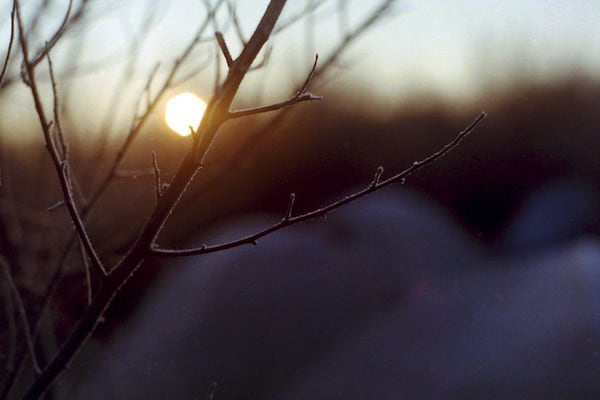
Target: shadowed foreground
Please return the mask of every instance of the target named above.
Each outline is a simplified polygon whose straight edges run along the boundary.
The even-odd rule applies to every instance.
[[[600,394],[600,241],[579,236],[561,245],[559,238],[529,253],[522,251],[517,240],[505,239],[502,256],[482,248],[444,212],[417,195],[405,192],[377,194],[331,215],[326,222],[314,221],[267,237],[256,246],[247,246],[225,254],[178,261],[170,277],[151,293],[129,325],[119,330],[109,344],[93,343],[71,369],[71,379],[78,379],[75,399],[119,399],[205,398],[213,381],[218,383],[215,399],[450,398],[592,398]],[[227,229],[218,239],[234,237],[268,223],[258,219]],[[517,223],[530,227],[525,208]],[[537,210],[556,199],[541,196]],[[73,390],[65,379],[60,389],[66,393]],[[522,233],[508,230],[516,239]],[[93,364],[83,375],[79,370]]]

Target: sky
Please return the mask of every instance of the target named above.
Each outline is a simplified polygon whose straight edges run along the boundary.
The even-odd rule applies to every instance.
[[[544,81],[578,72],[600,79],[600,52],[596,48],[600,42],[600,0],[506,0],[502,1],[466,0],[398,0],[392,12],[351,46],[332,71],[327,84],[359,98],[371,99],[391,108],[422,93],[433,94],[452,102],[470,102],[490,88],[509,87],[513,81]],[[69,79],[59,87],[72,99],[72,107],[84,110],[108,108],[115,100],[113,93],[123,88],[122,71],[127,68],[126,56],[132,53],[132,37],[139,46],[139,56],[126,82],[131,103],[137,98],[151,72],[160,61],[156,82],[165,77],[169,67],[179,55],[197,29],[205,14],[201,0],[133,0],[122,2],[114,0],[97,0],[85,28],[68,35],[52,54],[57,69],[71,61],[74,53],[88,72]],[[336,17],[338,0],[331,0],[317,10],[316,15],[301,22],[276,37],[271,43],[272,53],[266,68],[246,78],[242,91],[246,98],[261,101],[280,99],[307,74],[316,52],[324,59],[339,40],[344,26],[351,28],[360,22],[379,1],[350,1],[343,19]],[[0,96],[0,116],[26,114],[30,106],[24,85],[13,85],[9,96]],[[236,8],[244,35],[248,37],[268,2],[255,0],[237,0]],[[207,98],[212,91],[214,70],[209,67],[206,71],[175,90],[191,90]],[[67,0],[54,0],[50,9],[42,18],[40,40],[60,23]],[[234,55],[241,49],[233,28],[224,21],[226,12],[222,11],[220,26]],[[187,72],[204,63],[210,63],[214,50],[206,44],[195,56]],[[281,20],[291,17],[313,0],[289,0]],[[9,27],[3,22],[0,26],[0,48],[6,48]],[[101,124],[99,113],[87,113],[87,124]],[[23,1],[25,15],[37,4],[37,0]],[[0,8],[2,20],[7,21],[10,1]],[[81,52],[73,53],[82,38],[85,43]],[[150,31],[142,29],[145,23],[150,23]],[[3,125],[12,123],[3,117]]]

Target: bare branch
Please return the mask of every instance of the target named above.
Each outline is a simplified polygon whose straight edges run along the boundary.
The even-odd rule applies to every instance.
[[[38,51],[38,53],[33,59],[29,61],[33,67],[37,66],[48,54],[62,36],[67,26],[71,11],[72,7],[73,0],[69,0],[68,8],[62,21],[60,25],[49,41],[47,41],[44,47]]]
[[[213,140],[229,111],[230,106],[236,93],[242,81],[256,57],[270,36],[277,21],[286,2],[285,0],[271,0],[258,25],[247,44],[243,49],[241,53],[235,60],[230,67],[228,75],[225,81],[209,104],[206,111],[203,119],[198,130],[199,138],[194,144],[193,149],[194,159],[197,165],[202,164],[205,156],[208,151]]]
[[[13,0],[13,5],[11,13],[10,34],[9,42],[6,54],[5,59],[2,65],[2,69],[0,73],[0,89],[3,85],[3,82],[6,75],[7,70],[12,50],[12,46],[14,41],[15,25],[15,21],[16,7],[17,1]]]
[[[223,36],[221,32],[215,32],[215,35],[217,43],[222,52],[225,59],[228,67],[230,67],[233,62],[233,60],[230,52]]]
[[[285,101],[266,106],[247,109],[229,112],[227,115],[227,119],[234,119],[251,115],[273,111],[281,109],[300,102],[311,101],[319,101],[323,99],[322,96],[316,96],[307,91],[308,87],[315,72],[318,60],[318,56],[316,56],[312,68],[300,90],[291,98]]]
[[[249,41],[231,67],[228,76],[220,90],[209,103],[205,117],[198,130],[193,149],[183,159],[175,175],[144,226],[136,240],[127,253],[119,262],[104,278],[92,302],[87,308],[67,339],[39,376],[33,383],[23,398],[28,399],[36,399],[45,392],[93,331],[117,292],[147,257],[152,256],[152,245],[178,202],[199,169],[200,162],[221,125],[242,80],[262,47],[269,37],[285,3],[285,0],[271,0],[261,20]],[[35,83],[32,66],[26,62],[27,73],[32,82],[32,93],[41,121],[45,121]],[[67,204],[72,203],[69,199],[68,185],[62,185]],[[23,39],[24,59],[27,60],[26,44]],[[65,175],[66,162],[58,175]],[[47,138],[48,124],[42,123]],[[70,206],[73,221],[78,217],[77,212],[73,213]]]
[[[313,85],[318,87],[324,84],[324,76],[337,62],[353,43],[353,42],[378,22],[382,15],[387,15],[386,13],[392,6],[395,0],[383,0],[369,15],[364,18],[360,24],[352,30],[348,32],[342,41],[319,63],[311,77],[311,81]],[[280,124],[290,114],[284,113],[278,113],[275,117],[243,137],[244,144],[238,147],[238,152],[246,148],[249,143],[255,143],[260,140],[266,140],[270,132],[276,132],[276,126]],[[218,176],[214,176],[212,180],[211,185],[217,184]],[[280,23],[277,29],[275,29],[274,34],[280,31],[282,25]],[[232,156],[231,160],[238,160],[243,157]],[[305,12],[297,14],[297,17],[303,16]],[[295,92],[301,91],[301,85]],[[315,6],[319,6],[323,3],[319,3]]]
[[[54,102],[53,106],[54,114],[54,123],[61,148],[61,154],[60,155],[63,160],[67,160],[69,155],[69,151],[68,146],[65,140],[61,125],[60,118],[60,113],[59,98],[51,59],[48,53],[47,58],[48,63]]]
[[[152,160],[155,182],[155,199],[157,203],[162,196],[161,179],[160,174],[160,170],[158,166],[157,158],[156,154],[153,150],[152,153]]]
[[[44,135],[47,147],[59,178],[64,198],[72,220],[78,233],[82,240],[95,268],[98,268],[104,275],[106,273],[91,243],[86,231],[81,217],[74,201],[71,180],[68,169],[68,160],[63,160],[60,155],[50,129],[51,124],[47,122],[43,106],[35,78],[35,67],[29,60],[27,42],[23,34],[23,27],[19,5],[17,4],[16,12],[21,46],[23,53],[24,78],[28,81],[34,102],[35,107]]]
[[[174,84],[174,80],[177,74],[184,63],[191,55],[192,51],[201,40],[204,33],[208,27],[214,14],[218,9],[224,0],[219,0],[215,6],[210,10],[194,36],[181,55],[175,62],[163,84],[156,95],[153,100],[149,102],[147,108],[143,114],[137,118],[137,122],[132,127],[127,137],[119,150],[115,159],[109,168],[107,173],[90,198],[88,205],[82,211],[82,215],[85,216],[91,211],[108,187],[113,178],[119,175],[117,172],[125,155],[133,142],[168,89]]]
[[[90,268],[87,256],[86,257],[85,247],[80,237],[79,239],[79,244],[81,260],[84,270],[85,279],[86,287],[86,304],[89,306],[92,300],[92,284],[91,279]]]
[[[381,181],[381,175],[383,172],[383,167],[378,167],[372,181],[362,190],[355,192],[324,207],[294,217],[290,217],[287,210],[286,215],[277,223],[260,231],[232,241],[220,244],[188,249],[165,249],[154,247],[151,250],[154,255],[162,257],[176,257],[197,255],[215,252],[233,248],[246,244],[255,244],[257,240],[284,227],[318,217],[324,216],[328,213],[344,205],[359,199],[371,193],[394,183],[403,183],[405,178],[422,168],[436,161],[447,154],[453,149],[469,134],[473,131],[476,127],[487,115],[482,112],[475,120],[462,131],[451,141],[444,145],[441,149],[422,160],[414,162],[411,166],[392,176]],[[290,204],[292,200],[288,204],[288,210],[290,210]]]
[[[306,92],[313,78],[317,68],[318,58],[319,58],[317,53],[315,57],[311,70],[300,89],[298,92],[302,92],[300,93]]]
[[[372,181],[371,182],[371,187],[377,187],[377,186],[380,182],[382,174],[383,174],[384,170],[383,166],[382,166],[377,167],[377,168]]]
[[[47,210],[49,212],[53,212],[65,206],[66,205],[64,200],[61,200],[48,207]]]
[[[324,98],[321,96],[317,96],[307,92],[303,93],[299,93],[287,100],[277,103],[266,106],[246,109],[230,112],[228,114],[228,119],[235,119],[252,115],[274,111],[290,106],[297,103],[309,101],[320,101]]]
[[[50,40],[46,42],[46,43],[31,60],[27,60],[31,67],[35,68],[48,54],[62,36],[67,26],[72,7],[73,0],[69,0],[68,7],[62,22],[56,31],[52,36]],[[26,70],[25,61],[24,59],[21,72],[24,83],[29,86],[32,82],[28,79],[29,74]]]
[[[17,306],[16,310],[23,326],[23,331],[27,346],[34,370],[36,374],[40,374],[41,370],[36,356],[30,328],[27,316],[20,293],[13,279],[8,263],[4,257],[0,253],[0,268],[5,279],[8,283],[13,294]]]
[[[71,218],[88,255],[91,258],[93,266],[99,270],[105,276],[107,273],[98,256],[85,228],[83,221],[78,211],[73,197],[72,180],[68,161],[66,160],[62,162],[60,178],[63,188],[63,194],[65,197],[65,201],[71,215]]]
[[[295,198],[295,193],[290,193],[288,203],[285,214],[283,218],[284,220],[288,220],[292,218],[293,204],[294,206]]]

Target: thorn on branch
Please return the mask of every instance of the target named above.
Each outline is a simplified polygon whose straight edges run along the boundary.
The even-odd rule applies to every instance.
[[[321,101],[323,100],[323,96],[321,96],[315,95],[309,92],[305,92],[300,95],[297,98],[298,101]]]
[[[286,210],[285,217],[284,215],[283,221],[289,221],[292,217],[292,212],[295,200],[295,193],[290,193],[290,194],[287,207]]]
[[[376,188],[379,184],[381,179],[382,173],[383,175],[384,170],[383,166],[378,166],[376,170],[372,181],[370,186],[373,188]]]
[[[62,207],[66,205],[65,201],[64,200],[60,200],[62,201],[59,201],[53,205],[47,208],[48,213],[49,212],[53,212],[57,210],[57,209]]]
[[[162,196],[162,188],[160,174],[160,170],[158,166],[157,158],[156,154],[153,150],[152,153],[152,161],[155,180],[155,197],[157,202]]]

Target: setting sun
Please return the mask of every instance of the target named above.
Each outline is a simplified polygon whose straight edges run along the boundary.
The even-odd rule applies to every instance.
[[[167,103],[165,115],[165,119],[168,126],[177,133],[182,136],[187,136],[191,133],[190,126],[195,129],[199,124],[207,105],[202,99],[191,93],[187,92],[178,95],[170,99]]]

